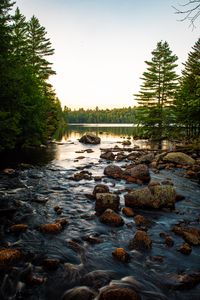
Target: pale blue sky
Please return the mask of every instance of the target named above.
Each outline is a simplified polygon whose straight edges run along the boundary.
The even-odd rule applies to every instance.
[[[40,22],[46,29],[49,37],[55,50],[55,54],[51,59],[57,74],[50,79],[62,104],[72,108],[82,107],[86,108],[99,106],[101,108],[124,107],[135,105],[133,94],[138,92],[141,82],[140,78],[146,67],[144,61],[151,59],[151,51],[155,48],[158,41],[165,40],[169,43],[171,49],[179,58],[178,74],[182,68],[182,64],[187,58],[188,53],[199,37],[198,28],[192,31],[188,22],[177,22],[178,16],[174,14],[174,9],[171,7],[185,2],[183,0],[71,0],[17,0],[16,3],[28,20],[33,14],[39,18]]]

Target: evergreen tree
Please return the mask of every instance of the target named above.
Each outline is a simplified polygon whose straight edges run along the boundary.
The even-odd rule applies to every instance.
[[[45,80],[49,78],[49,76],[55,74],[55,71],[53,71],[51,66],[52,64],[46,58],[46,57],[54,54],[54,50],[51,45],[50,39],[46,37],[47,32],[46,31],[44,27],[40,25],[39,21],[34,15],[29,22],[28,25],[28,36],[27,43],[28,47],[29,61],[33,69],[34,73],[42,79]]]
[[[170,121],[168,117],[169,112],[169,108],[172,106],[178,82],[177,81],[178,77],[175,72],[177,57],[176,55],[173,55],[171,51],[167,42],[161,42],[163,41],[157,43],[157,47],[152,53],[152,61],[146,61],[147,67],[147,71],[144,72],[142,77],[143,83],[140,90],[139,94],[135,95],[138,102],[140,106],[145,109],[139,111],[143,113],[138,115],[138,121],[144,125],[149,127],[150,134],[156,134],[161,137],[163,133],[163,128],[167,126]]]
[[[181,83],[179,92],[177,97],[176,104],[176,112],[178,116],[178,120],[182,125],[186,125],[188,130],[188,134],[198,135],[200,132],[200,37],[192,48],[192,51],[188,55],[188,61],[184,64],[185,68],[182,73]]]

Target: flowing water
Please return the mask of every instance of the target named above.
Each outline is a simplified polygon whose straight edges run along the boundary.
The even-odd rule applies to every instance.
[[[1,167],[14,167],[20,163],[30,163],[34,165],[30,167],[24,165],[13,174],[1,174],[0,181],[0,201],[1,207],[13,206],[18,209],[14,215],[8,218],[0,216],[1,223],[0,242],[1,249],[7,247],[18,249],[23,252],[24,259],[8,269],[1,268],[0,275],[1,295],[2,299],[60,300],[63,293],[68,289],[84,285],[90,286],[98,292],[98,288],[107,284],[111,281],[125,285],[121,279],[128,276],[132,276],[132,283],[143,300],[152,299],[169,299],[173,300],[200,299],[200,284],[186,289],[177,279],[180,274],[200,272],[200,247],[193,247],[191,255],[186,256],[177,251],[183,242],[182,238],[174,235],[170,230],[174,225],[182,222],[199,228],[200,196],[200,187],[198,183],[183,177],[180,170],[162,170],[157,174],[151,171],[152,180],[162,181],[168,178],[172,180],[177,192],[185,196],[184,200],[176,203],[176,209],[170,212],[163,210],[156,211],[148,210],[136,211],[151,220],[152,224],[148,231],[153,242],[152,249],[148,251],[130,251],[128,247],[129,241],[133,238],[136,228],[133,218],[128,218],[121,214],[125,222],[123,227],[111,227],[100,223],[98,218],[95,214],[95,202],[86,196],[91,193],[97,183],[94,179],[77,181],[70,179],[74,174],[83,170],[90,172],[93,176],[103,176],[103,170],[109,163],[105,160],[99,160],[101,148],[113,147],[120,144],[125,138],[130,137],[132,143],[131,147],[136,146],[143,148],[156,148],[155,144],[151,144],[144,140],[132,140],[133,127],[99,127],[71,126],[66,134],[57,142],[39,150],[29,151],[22,154],[16,153],[4,159]],[[101,183],[108,185],[111,192],[116,192],[120,195],[121,207],[123,207],[125,190],[138,187],[138,185],[103,177]],[[37,230],[41,224],[52,223],[59,217],[66,218],[69,223],[59,234],[45,234]],[[101,138],[101,145],[86,145],[79,143],[78,139],[86,131],[98,133]],[[128,251],[131,257],[130,262],[123,263],[113,259],[112,252],[118,247],[122,247]],[[42,280],[41,284],[28,284],[23,282],[23,275],[30,271]],[[43,266],[44,259],[60,259],[60,264],[56,270],[46,270]],[[9,232],[9,226],[20,223],[28,224],[28,231],[17,234]],[[167,247],[160,236],[160,232],[164,232],[172,236],[175,242],[174,247]],[[57,215],[53,208],[58,205],[62,210],[61,216]],[[89,147],[93,152],[76,153],[88,149]],[[168,147],[169,143],[163,142],[163,149]],[[87,279],[88,273],[92,274],[89,281]],[[124,161],[116,163],[123,166]],[[96,279],[96,270],[100,270]],[[98,242],[90,242],[95,238]]]

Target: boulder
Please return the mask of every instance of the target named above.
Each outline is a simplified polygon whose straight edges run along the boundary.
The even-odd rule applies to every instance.
[[[113,257],[122,262],[128,262],[130,260],[130,256],[126,250],[122,248],[116,248],[115,251],[112,252]]]
[[[193,165],[195,164],[195,160],[186,154],[181,152],[171,152],[169,153],[163,157],[163,161],[166,162],[170,162],[183,165]]]
[[[150,153],[143,155],[138,159],[138,163],[143,164],[149,164],[153,162],[154,158],[154,154],[153,153]]]
[[[112,165],[108,165],[104,170],[104,174],[115,179],[121,179],[122,177],[123,172],[121,168],[118,166],[111,164]]]
[[[122,211],[123,213],[124,214],[128,217],[133,217],[135,214],[132,208],[130,207],[123,207]]]
[[[124,225],[124,221],[120,215],[119,215],[111,209],[106,209],[108,210],[105,210],[103,214],[100,217],[100,221],[103,223],[113,226],[120,226]]]
[[[62,225],[59,223],[53,223],[51,224],[44,224],[40,226],[40,231],[44,233],[59,233],[62,229]]]
[[[97,299],[100,300],[114,300],[112,299],[119,300],[141,300],[141,298],[139,294],[135,291],[132,288],[119,286],[115,285],[116,286],[109,286],[102,288],[99,295]]]
[[[151,239],[146,232],[141,230],[137,230],[133,239],[133,240],[130,241],[129,246],[130,249],[142,250],[146,249],[147,250],[151,249],[152,245],[152,241]]]
[[[103,153],[100,155],[100,159],[101,158],[108,160],[112,160],[112,162],[115,158],[115,155],[110,151],[108,151]]]
[[[137,227],[138,226],[145,227],[149,227],[151,225],[151,221],[144,217],[145,216],[140,215],[136,215],[134,218],[134,221]]]
[[[117,211],[119,210],[120,200],[118,195],[109,193],[97,193],[96,196],[95,209],[97,214],[102,214],[105,210],[109,208],[115,211]]]
[[[132,208],[136,207],[141,208],[151,208],[158,209],[164,207],[174,208],[175,204],[176,194],[174,187],[170,185],[166,185],[160,186],[161,185],[157,185],[153,186],[149,187],[151,188],[146,187],[141,189],[131,191],[123,197],[125,197],[125,205]]]
[[[86,144],[100,144],[101,140],[99,137],[91,133],[88,133],[84,135],[79,139],[79,142]]]
[[[14,261],[16,261],[20,259],[22,255],[22,254],[19,250],[13,249],[1,249],[0,252],[0,265],[6,265]]]
[[[149,168],[144,164],[139,164],[130,168],[129,167],[124,171],[124,175],[126,179],[126,176],[131,177],[137,181],[138,180],[142,182],[143,183],[148,183],[150,181],[150,177]]]
[[[96,196],[96,194],[99,193],[109,193],[109,187],[107,185],[103,184],[98,184],[94,187],[93,194],[95,198]]]
[[[95,298],[96,294],[93,290],[86,286],[79,286],[81,287],[76,287],[69,290],[65,292],[62,298],[62,300],[91,300]]]
[[[188,255],[192,252],[192,247],[187,243],[183,243],[178,250],[180,252],[183,254]]]
[[[174,226],[172,230],[174,233],[182,237],[188,244],[193,245],[200,245],[200,230],[196,228],[192,227],[186,227],[178,226]]]

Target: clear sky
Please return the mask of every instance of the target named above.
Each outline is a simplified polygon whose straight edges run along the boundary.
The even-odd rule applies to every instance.
[[[97,106],[101,108],[124,107],[136,105],[133,94],[138,92],[141,82],[140,77],[146,69],[145,60],[151,59],[151,53],[155,48],[158,41],[163,40],[168,42],[173,53],[179,57],[178,74],[182,68],[182,64],[187,58],[188,53],[199,37],[198,28],[192,31],[188,22],[178,22],[172,6],[178,6],[178,3],[183,3],[187,0],[17,0],[16,4],[28,19],[34,14],[46,29],[53,46],[55,53],[51,60],[57,75],[52,77],[51,81],[62,104],[72,108],[93,108]]]

